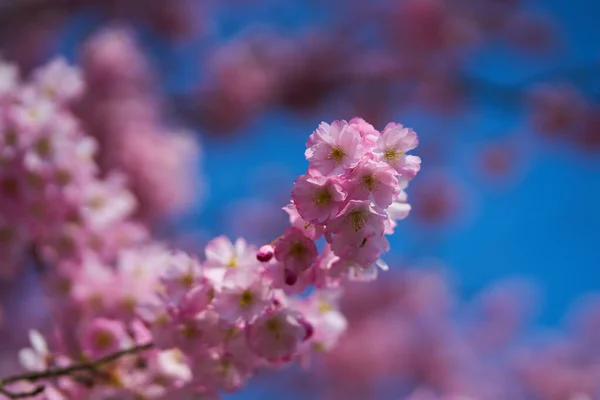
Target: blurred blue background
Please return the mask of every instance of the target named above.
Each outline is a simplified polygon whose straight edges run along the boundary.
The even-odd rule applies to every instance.
[[[412,217],[402,223],[390,241],[392,250],[386,257],[390,264],[404,265],[429,257],[438,257],[446,263],[465,297],[499,278],[511,275],[530,277],[539,285],[543,300],[542,321],[554,324],[563,316],[571,302],[581,293],[600,290],[600,162],[597,156],[561,142],[549,142],[531,132],[526,120],[527,110],[518,97],[504,96],[501,89],[495,94],[494,87],[523,90],[540,76],[549,76],[569,68],[585,66],[594,68],[592,73],[568,76],[589,96],[598,96],[600,88],[600,30],[597,20],[600,4],[590,0],[528,2],[525,6],[545,13],[552,21],[560,37],[559,50],[541,57],[520,56],[502,43],[486,45],[470,55],[464,69],[467,74],[491,83],[491,88],[475,88],[470,104],[461,114],[446,116],[435,115],[417,107],[393,113],[393,119],[415,129],[421,136],[421,147],[427,148],[430,141],[439,144],[445,160],[444,171],[455,179],[464,195],[460,202],[460,216],[441,226],[424,226]],[[227,138],[207,134],[197,128],[204,154],[199,167],[207,188],[204,198],[188,213],[178,220],[178,228],[195,234],[202,240],[220,234],[237,236],[240,232],[231,219],[246,218],[257,226],[246,226],[242,233],[249,235],[261,229],[261,219],[254,212],[275,210],[284,205],[294,177],[304,172],[306,164],[303,154],[305,140],[321,120],[350,119],[355,115],[339,115],[325,109],[306,116],[275,108]],[[285,35],[297,35],[331,17],[332,8],[326,1],[271,1],[226,3],[214,7],[208,22],[209,36],[172,44],[144,27],[139,28],[140,40],[162,78],[163,89],[167,94],[184,91],[196,83],[205,71],[198,60],[217,46],[234,38],[257,24],[266,24]],[[517,169],[508,184],[489,182],[483,178],[477,161],[481,143],[506,137],[516,137],[517,152],[511,160]],[[63,30],[57,51],[76,61],[80,42],[104,24],[104,20],[92,10],[77,14]],[[431,168],[440,169],[439,162],[432,163],[420,148],[416,150],[423,160],[423,175]],[[255,240],[267,239],[257,232]]]

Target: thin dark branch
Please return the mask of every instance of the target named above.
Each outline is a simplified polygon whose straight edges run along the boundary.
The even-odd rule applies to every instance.
[[[17,399],[31,397],[35,396],[41,393],[45,390],[45,387],[42,385],[36,387],[32,390],[24,392],[13,392],[6,389],[2,387],[0,387],[0,394],[1,394],[10,398],[11,399]]]
[[[13,398],[20,398],[29,397],[22,393],[11,393],[5,389],[6,385],[21,381],[27,381],[32,382],[47,379],[70,375],[80,371],[95,371],[99,367],[103,365],[119,359],[124,356],[137,354],[153,348],[153,343],[140,345],[114,353],[94,361],[77,364],[61,368],[50,368],[43,371],[39,371],[31,372],[15,375],[0,379],[0,393]],[[34,390],[39,390],[39,393],[44,390],[42,385]]]

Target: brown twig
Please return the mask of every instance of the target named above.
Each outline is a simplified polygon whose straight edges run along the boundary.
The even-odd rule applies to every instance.
[[[146,344],[137,346],[114,353],[94,361],[77,364],[61,368],[51,368],[41,371],[37,371],[14,375],[0,379],[0,393],[12,399],[24,398],[33,396],[40,393],[44,390],[44,386],[39,386],[31,391],[14,393],[6,389],[6,385],[21,381],[27,381],[31,382],[71,375],[80,371],[94,371],[100,366],[117,360],[124,356],[137,354],[153,348],[153,343]]]
[[[32,397],[37,395],[41,393],[45,390],[45,386],[41,385],[33,389],[34,390],[23,392],[12,392],[4,388],[0,387],[0,394],[1,394],[10,398],[11,399],[16,399]]]

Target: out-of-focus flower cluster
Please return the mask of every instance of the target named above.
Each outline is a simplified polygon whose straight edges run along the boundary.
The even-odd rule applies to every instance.
[[[190,132],[166,127],[161,120],[161,105],[156,93],[152,71],[145,58],[138,48],[130,31],[123,28],[111,28],[100,32],[89,40],[84,48],[82,69],[87,86],[86,94],[78,103],[76,109],[78,116],[85,125],[88,133],[96,138],[101,149],[98,156],[99,165],[104,170],[115,168],[126,174],[129,178],[131,189],[139,200],[137,216],[152,222],[179,213],[200,197],[196,165],[199,154],[199,148]]]
[[[592,400],[600,397],[600,357],[597,350],[600,309],[597,297],[587,297],[575,308],[564,332],[537,332],[528,327],[533,311],[535,292],[529,282],[511,279],[499,282],[485,290],[470,303],[465,304],[456,297],[446,275],[438,269],[419,268],[392,272],[371,285],[357,285],[346,288],[341,307],[351,326],[334,350],[330,352],[310,377],[315,387],[328,399],[371,399],[390,398],[417,400]]]
[[[339,279],[348,274],[350,279],[372,277],[375,263],[382,265],[379,256],[389,247],[383,235],[392,233],[397,220],[406,217],[410,209],[403,190],[420,168],[420,158],[404,154],[419,142],[413,130],[391,123],[381,133],[361,119],[323,124],[308,138],[306,154],[310,164],[307,174],[299,177],[292,192],[293,203],[287,207],[292,226],[272,244],[258,249],[239,239],[233,243],[223,235],[207,244],[203,261],[153,240],[147,226],[135,221],[138,204],[147,198],[128,191],[128,184],[143,180],[123,157],[114,159],[102,154],[124,146],[120,140],[127,135],[136,140],[125,118],[119,116],[122,98],[132,102],[140,112],[152,104],[147,97],[133,95],[139,70],[126,79],[124,65],[144,67],[134,52],[118,47],[124,43],[111,37],[112,32],[92,43],[90,58],[104,50],[110,53],[86,66],[93,97],[87,113],[108,94],[108,107],[114,107],[104,125],[118,124],[115,130],[95,134],[98,140],[85,133],[71,109],[85,89],[81,73],[58,59],[34,71],[30,80],[20,81],[16,67],[5,63],[1,64],[0,179],[2,271],[6,273],[29,262],[38,266],[56,326],[48,340],[36,332],[31,333],[32,348],[20,352],[22,365],[32,371],[72,366],[139,347],[143,349],[117,358],[114,362],[45,381],[41,399],[162,398],[166,395],[185,398],[196,394],[215,399],[221,391],[237,391],[260,368],[274,368],[298,359],[305,366],[314,352],[329,351],[346,328],[346,320],[337,309]],[[118,83],[114,88],[94,87],[94,68],[101,69],[100,78],[111,71],[119,73],[108,81]],[[303,292],[310,284],[319,288],[303,298],[288,298],[289,294]],[[323,233],[328,241],[319,257],[315,240]],[[13,393],[30,389],[29,382],[8,385]],[[154,181],[157,191],[172,187],[162,178]],[[157,122],[149,115],[149,125],[137,126],[139,136]],[[119,68],[110,69],[115,58]]]
[[[126,244],[142,241],[147,237],[146,228],[127,219],[135,211],[136,199],[125,187],[125,177],[116,171],[101,171],[95,161],[97,141],[83,133],[80,121],[70,112],[69,105],[82,94],[84,86],[80,72],[70,67],[60,58],[33,72],[30,82],[20,82],[16,67],[2,62],[0,69],[3,76],[0,94],[0,193],[0,222],[2,258],[2,275],[10,274],[16,265],[24,263],[23,246],[35,245],[47,260],[69,259],[80,260],[88,249],[92,249],[103,259],[113,259],[118,248]]]
[[[222,133],[237,130],[266,110],[277,107],[303,112],[321,109],[324,105],[333,103],[350,113],[364,115],[377,124],[387,119],[389,114],[410,105],[419,105],[428,110],[447,112],[457,110],[476,85],[465,73],[465,62],[473,52],[501,41],[521,53],[542,54],[556,44],[554,28],[543,14],[528,9],[519,1],[474,0],[383,0],[374,5],[371,1],[353,0],[349,2],[333,2],[330,6],[340,18],[327,18],[325,23],[296,38],[264,29],[241,35],[220,46],[209,56],[207,73],[189,102],[196,104],[194,116],[209,132]],[[365,40],[366,37],[377,37],[376,41]],[[334,101],[343,96],[343,102]]]
[[[588,98],[575,86],[565,82],[538,84],[530,89],[528,96],[531,112],[531,124],[536,131],[551,138],[564,140],[574,144],[587,152],[596,151],[600,146],[600,119],[598,111],[600,107],[598,102]]]

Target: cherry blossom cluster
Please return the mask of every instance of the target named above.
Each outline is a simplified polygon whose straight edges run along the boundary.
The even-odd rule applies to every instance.
[[[0,182],[0,246],[1,258],[0,273],[10,275],[14,266],[23,263],[23,247],[35,245],[48,261],[66,258],[78,259],[89,247],[106,259],[113,257],[120,246],[142,240],[147,236],[146,228],[126,219],[136,208],[136,199],[126,188],[124,176],[116,171],[107,171],[103,178],[94,159],[97,148],[96,141],[82,132],[81,126],[70,110],[70,105],[83,92],[84,84],[79,71],[72,68],[60,58],[33,72],[31,81],[20,82],[17,68],[7,63],[0,63],[0,74],[3,78],[0,90]]]
[[[349,122],[337,120],[331,124],[322,123],[308,140],[305,155],[310,164],[307,172],[296,180],[292,192],[292,202],[284,208],[289,213],[292,226],[274,243],[272,269],[277,270],[285,285],[302,287],[308,283],[314,283],[319,287],[335,286],[341,278],[360,279],[371,279],[376,276],[378,267],[386,270],[387,266],[379,257],[390,248],[385,235],[393,233],[397,220],[405,218],[410,210],[404,190],[420,169],[420,157],[405,154],[417,146],[418,138],[414,131],[399,124],[389,123],[381,133],[364,120],[356,118]],[[319,256],[316,240],[325,237],[325,246]]]
[[[186,209],[194,201],[199,201],[202,189],[196,165],[200,154],[200,149],[189,130],[167,126],[161,119],[160,100],[156,92],[154,74],[144,55],[138,47],[132,31],[121,27],[111,27],[98,32],[87,41],[83,48],[82,71],[87,87],[84,95],[77,104],[76,114],[85,126],[88,133],[97,139],[100,148],[97,159],[101,169],[118,169],[128,176],[129,186],[138,200],[137,216],[152,222],[161,221]]]
[[[0,378],[0,393],[30,393],[43,399],[163,398],[167,395],[182,399],[197,395],[212,398],[241,388],[259,369],[278,368],[293,361],[307,366],[313,354],[330,350],[347,328],[346,318],[337,310],[341,278],[351,272],[349,279],[373,277],[373,264],[384,265],[378,258],[388,246],[384,235],[392,233],[396,220],[405,217],[410,209],[403,190],[419,169],[420,159],[404,154],[418,143],[413,131],[391,123],[381,133],[361,119],[322,124],[309,139],[306,154],[310,164],[307,174],[298,178],[287,211],[293,224],[278,240],[259,249],[238,238],[234,243],[224,236],[213,239],[206,247],[203,261],[154,240],[145,225],[136,221],[138,202],[128,189],[129,177],[122,169],[112,172],[97,162],[105,148],[84,131],[71,109],[85,88],[80,72],[58,59],[34,71],[30,80],[20,81],[15,67],[1,63],[0,120],[0,193],[2,230],[3,272],[8,261],[16,266],[31,263],[38,267],[55,328],[45,336],[31,331],[32,347],[19,353],[22,365],[33,373],[61,369],[69,372],[33,383],[23,379],[4,386]],[[324,235],[326,242],[319,256],[315,240]],[[291,297],[315,286],[305,297]]]

